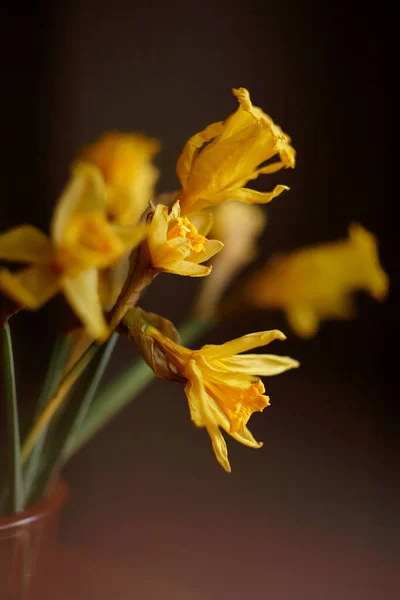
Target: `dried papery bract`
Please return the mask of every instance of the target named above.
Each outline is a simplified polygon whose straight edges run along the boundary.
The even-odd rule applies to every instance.
[[[147,312],[137,307],[127,312],[121,323],[119,329],[135,342],[140,352],[147,363],[159,378],[172,381],[184,381],[184,379],[175,366],[155,342],[154,338],[148,334],[147,329],[150,326],[154,327],[169,339],[178,344],[180,343],[180,336],[173,323],[169,320],[155,313]]]

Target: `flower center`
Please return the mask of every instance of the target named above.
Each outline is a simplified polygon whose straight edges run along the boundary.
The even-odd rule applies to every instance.
[[[74,271],[86,268],[103,268],[112,264],[118,260],[122,255],[124,251],[123,244],[113,231],[112,227],[106,220],[102,214],[90,213],[91,214],[83,213],[74,217],[67,226],[64,236],[64,241],[58,251],[57,262],[62,269],[69,271]]]
[[[198,233],[196,228],[187,217],[178,217],[170,222],[169,230],[167,236],[168,242],[176,238],[183,238],[189,240],[191,249],[194,254],[205,254],[205,243],[207,242],[207,238]]]

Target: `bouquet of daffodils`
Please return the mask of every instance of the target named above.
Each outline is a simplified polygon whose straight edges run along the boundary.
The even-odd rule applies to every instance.
[[[284,309],[291,329],[303,338],[315,335],[322,319],[352,317],[354,291],[365,290],[380,301],[386,297],[389,280],[379,263],[375,236],[356,223],[350,225],[348,239],[304,249],[271,260],[235,291],[224,294],[236,274],[255,258],[257,243],[267,220],[259,205],[269,203],[289,188],[278,184],[272,191],[260,192],[245,186],[250,180],[295,166],[295,152],[290,139],[260,108],[253,106],[247,89],[233,89],[239,107],[224,121],[213,123],[187,141],[176,164],[181,188],[176,193],[154,196],[158,172],[152,161],[160,146],[157,141],[140,134],[108,133],[81,151],[73,166],[71,176],[55,207],[49,237],[31,225],[21,225],[0,234],[0,260],[25,265],[16,270],[0,269],[0,292],[4,297],[0,316],[2,399],[7,415],[7,466],[0,479],[0,515],[19,513],[43,497],[67,460],[143,388],[154,376],[183,383],[192,422],[208,432],[217,460],[227,472],[231,470],[225,439],[221,430],[248,447],[261,448],[246,425],[254,411],[262,411],[270,402],[261,379],[300,366],[293,358],[272,354],[246,353],[286,337],[280,330],[255,332],[219,345],[207,345],[195,351],[186,347],[217,321],[249,306]],[[33,419],[24,440],[20,435],[20,421],[9,320],[21,309],[37,310],[57,293],[63,293],[74,317],[60,327]],[[142,293],[160,272],[205,279],[192,314],[178,331],[170,321],[138,306]],[[99,385],[119,336],[126,336],[135,343],[144,359],[131,365],[99,392]]]

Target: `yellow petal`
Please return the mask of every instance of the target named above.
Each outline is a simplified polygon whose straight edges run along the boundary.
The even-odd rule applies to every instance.
[[[58,244],[62,244],[64,240],[64,234],[67,227],[73,217],[79,213],[105,213],[105,197],[106,191],[104,182],[100,172],[97,168],[87,163],[80,162],[76,164],[72,171],[72,175],[59,200],[53,216],[52,227],[52,238]]]
[[[206,276],[211,272],[212,268],[201,265],[196,264],[185,260],[183,260],[163,264],[162,271],[185,276],[198,277],[202,277]]]
[[[26,262],[31,263],[45,263],[51,261],[53,254],[53,247],[51,241],[38,229],[30,225],[23,225],[14,228],[5,233],[0,235],[0,258],[5,260]]]
[[[225,440],[218,426],[214,425],[207,425],[207,431],[211,439],[214,452],[217,459],[220,464],[227,472],[231,472],[231,467],[229,462],[227,448]]]
[[[258,449],[263,446],[263,442],[257,442],[247,427],[245,427],[242,431],[230,432],[228,434],[240,443],[248,447]]]
[[[280,374],[290,369],[298,368],[301,364],[296,360],[286,356],[281,356],[270,354],[244,354],[246,355],[234,356],[222,360],[223,365],[230,370],[253,375],[266,376],[271,376]]]
[[[191,419],[197,427],[205,427],[206,423],[204,416],[204,411],[202,410],[202,406],[207,405],[208,401],[207,397],[201,399],[202,394],[206,396],[206,392],[202,381],[201,372],[197,369],[193,370],[194,361],[190,361],[191,365],[189,375],[190,375],[185,386],[185,393],[187,397],[190,411]]]
[[[87,268],[104,268],[113,264],[122,257],[126,249],[120,238],[116,234],[113,227],[105,218],[104,214],[93,212],[91,213],[77,213],[70,219],[64,232],[64,243],[58,246],[57,261],[65,273],[71,276]]]
[[[34,310],[39,308],[53,296],[56,294],[59,288],[59,278],[54,270],[44,265],[38,265],[13,273],[5,269],[0,269],[0,291],[22,306]]]
[[[226,443],[213,416],[212,412],[209,405],[209,399],[204,386],[202,373],[194,360],[189,360],[187,366],[188,383],[185,389],[188,395],[188,400],[193,421],[200,427],[205,426],[210,437],[215,455],[218,461],[228,473],[231,469],[228,458]]]
[[[210,231],[213,225],[214,220],[213,213],[209,212],[201,211],[199,212],[191,213],[187,216],[191,222],[197,230],[200,235],[206,237]]]
[[[207,240],[204,245],[204,253],[195,255],[196,254],[190,254],[189,260],[195,263],[205,262],[207,261],[223,249],[224,245],[221,241],[217,240]]]
[[[153,196],[155,184],[158,177],[158,171],[151,163],[153,156],[159,151],[160,145],[158,141],[140,134],[133,133],[107,132],[94,143],[83,149],[82,155],[83,159],[93,164],[100,169],[107,188],[106,200],[107,208],[107,213],[111,221],[123,225],[136,225]]]
[[[265,204],[270,202],[284,191],[289,190],[289,187],[284,185],[277,185],[272,192],[258,192],[258,191],[246,188],[241,188],[222,192],[213,196],[213,203],[219,204],[228,200],[234,200],[251,204]]]
[[[224,127],[222,122],[216,122],[206,127],[203,131],[198,133],[191,137],[185,145],[182,152],[177,161],[177,174],[182,186],[184,188],[191,170],[193,161],[199,149],[206,143],[217,136],[222,132]]]
[[[83,271],[75,277],[64,277],[61,283],[65,296],[73,309],[84,325],[89,335],[96,340],[102,341],[108,336],[108,329],[101,306],[98,290],[98,273],[96,269],[88,269]]]
[[[113,225],[112,228],[114,232],[122,243],[126,251],[130,250],[134,248],[142,242],[146,237],[150,228],[146,225],[133,226],[125,225]]]
[[[319,329],[319,317],[317,311],[313,310],[311,305],[308,307],[291,307],[286,310],[286,317],[292,329],[299,337],[310,338],[316,335]]]
[[[231,357],[237,354],[259,347],[264,346],[277,339],[285,341],[286,337],[280,330],[269,330],[271,331],[258,332],[246,335],[227,342],[220,345],[206,345],[201,348],[201,351],[207,361],[209,361]]]
[[[149,229],[148,240],[149,247],[152,252],[164,246],[167,240],[168,226],[168,207],[162,205],[158,205],[153,216]]]

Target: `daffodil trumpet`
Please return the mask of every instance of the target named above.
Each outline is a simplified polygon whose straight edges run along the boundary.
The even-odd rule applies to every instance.
[[[293,168],[295,164],[295,151],[291,144],[291,140],[271,118],[259,108],[252,104],[248,90],[243,87],[232,90],[239,103],[238,109],[224,121],[211,124],[188,140],[177,162],[177,173],[182,187],[179,196],[183,216],[212,205],[218,205],[226,201],[235,200],[252,204],[266,204],[289,188],[284,185],[278,185],[270,192],[260,192],[245,187],[248,181],[255,179],[260,175],[274,173],[283,168]]]

